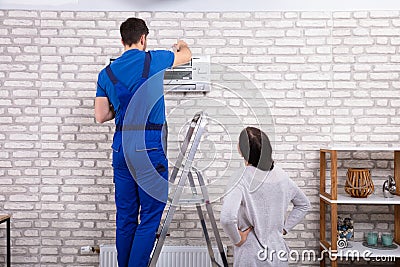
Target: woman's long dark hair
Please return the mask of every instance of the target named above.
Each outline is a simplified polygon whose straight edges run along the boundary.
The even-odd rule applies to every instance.
[[[239,148],[242,155],[247,162],[253,166],[261,170],[265,171],[272,170],[273,166],[272,153],[272,149],[270,141],[268,137],[264,132],[257,128],[253,127],[247,127],[240,133],[239,140]]]

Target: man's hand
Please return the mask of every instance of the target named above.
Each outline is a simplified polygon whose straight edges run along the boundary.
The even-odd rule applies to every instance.
[[[173,48],[177,51],[179,52],[183,47],[188,47],[187,43],[185,41],[181,40],[179,40],[175,45],[174,43]]]
[[[239,243],[235,244],[235,246],[239,247],[245,243],[247,239],[248,234],[253,230],[253,227],[252,226],[250,227],[244,231],[242,231],[239,229],[238,231],[241,237],[241,239]]]
[[[192,54],[186,42],[182,41],[184,40],[180,40],[175,44],[173,46],[174,54],[174,58],[173,67],[181,65],[186,63],[190,61],[192,56]]]

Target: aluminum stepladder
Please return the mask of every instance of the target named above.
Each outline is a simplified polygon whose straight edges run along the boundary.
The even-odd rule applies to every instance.
[[[195,114],[191,122],[176,163],[169,180],[172,185],[180,172],[179,180],[170,202],[168,210],[160,232],[157,237],[154,249],[148,267],[156,267],[157,261],[159,257],[175,212],[179,204],[186,204],[191,203],[196,205],[196,209],[199,217],[204,235],[206,240],[208,251],[211,261],[213,267],[221,267],[221,265],[216,261],[212,247],[201,205],[205,204],[206,210],[208,214],[217,244],[217,245],[224,267],[228,267],[228,263],[226,257],[218,230],[211,203],[210,203],[208,191],[205,184],[201,172],[191,166],[200,142],[201,137],[207,124],[207,119],[203,111]],[[186,200],[181,199],[182,194],[187,181],[187,179],[193,196],[198,196],[194,179],[193,172],[196,174],[201,191],[201,198]]]

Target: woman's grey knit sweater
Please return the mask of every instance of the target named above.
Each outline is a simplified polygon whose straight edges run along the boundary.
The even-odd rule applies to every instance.
[[[240,240],[238,229],[244,230],[251,226],[254,228],[248,236],[247,240],[242,246],[234,248],[234,266],[241,267],[270,266],[276,267],[281,266],[288,266],[288,254],[289,250],[284,240],[282,233],[284,229],[288,232],[303,219],[310,207],[310,203],[306,196],[299,188],[279,166],[275,166],[272,171],[263,171],[251,166],[246,166],[233,176],[233,180],[228,193],[225,197],[221,213],[221,223],[225,232],[233,243],[237,244]],[[285,219],[290,201],[294,206],[292,210]]]

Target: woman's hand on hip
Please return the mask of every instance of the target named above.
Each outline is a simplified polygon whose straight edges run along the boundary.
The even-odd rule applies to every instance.
[[[241,231],[239,228],[238,231],[240,235],[241,239],[239,243],[235,244],[235,246],[239,247],[245,243],[247,239],[248,235],[250,232],[250,230],[251,232],[253,228],[252,226],[250,227],[244,231]]]

